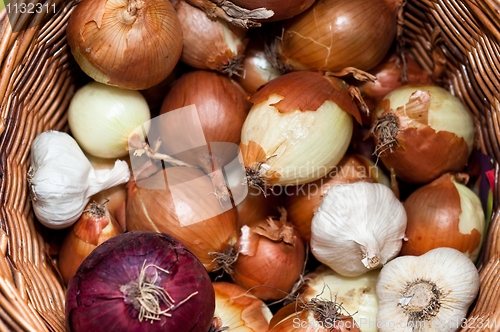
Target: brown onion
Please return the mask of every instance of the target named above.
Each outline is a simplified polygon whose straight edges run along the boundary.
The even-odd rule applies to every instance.
[[[302,272],[305,258],[305,249],[304,244],[297,232],[286,219],[286,212],[282,211],[281,219],[269,218],[251,227],[243,226],[241,230],[241,235],[238,240],[237,247],[238,254],[236,262],[232,266],[233,271],[232,276],[235,283],[247,289],[252,294],[265,301],[285,298],[292,289]]]
[[[272,315],[270,310],[263,301],[247,293],[247,290],[235,284],[227,282],[213,282],[215,294],[216,306],[214,316],[214,321],[212,325],[212,330],[219,331],[255,331],[255,332],[268,330],[269,321]]]
[[[181,56],[181,61],[195,68],[216,70],[230,76],[234,74],[241,74],[241,60],[243,56],[247,42],[246,38],[247,30],[236,26],[222,19],[210,17],[203,11],[187,3],[183,0],[175,0],[173,3],[182,26],[183,40],[183,48]]]
[[[242,61],[243,75],[237,76],[236,79],[247,92],[251,94],[256,93],[259,88],[275,78],[283,74],[276,68],[273,65],[269,60],[264,42],[256,38],[251,39],[245,51],[244,57]]]
[[[471,190],[459,181],[455,175],[447,173],[443,175],[429,184],[422,186],[411,194],[404,202],[407,218],[406,238],[399,255],[411,255],[418,256],[438,247],[450,247],[458,250],[467,255],[471,260],[475,262],[479,254],[483,241],[485,229],[485,217],[479,197]]]
[[[429,73],[423,70],[415,60],[410,56],[405,56],[406,64],[406,73],[404,78],[403,75],[403,62],[399,56],[395,53],[390,53],[384,60],[369,72],[377,78],[374,82],[370,81],[362,82],[359,86],[360,91],[367,106],[370,110],[374,110],[377,105],[384,97],[395,89],[405,84],[424,83],[432,83]],[[405,77],[406,81],[402,81]]]
[[[105,205],[99,204],[92,200],[86,207],[82,215],[76,223],[69,229],[64,238],[60,250],[58,260],[58,268],[65,284],[68,284],[70,278],[74,276],[79,266],[84,260],[96,247],[110,238],[125,232],[117,222]]]
[[[158,135],[161,141],[161,151],[177,158],[191,165],[200,167],[208,174],[221,169],[237,157],[238,149],[237,145],[240,141],[241,130],[251,104],[245,98],[245,92],[236,82],[221,74],[214,72],[202,70],[185,73],[173,86],[165,98],[160,111],[161,115],[158,119]],[[220,188],[221,179],[215,179],[213,184],[219,187],[216,193],[224,200],[228,199],[227,191],[224,186]],[[179,119],[178,114],[189,114],[189,120]],[[184,107],[190,107],[180,111]],[[199,148],[193,149],[193,145]]]
[[[310,7],[314,2],[314,0],[293,0],[285,2],[278,0],[232,0],[233,3],[240,6],[244,8],[250,9],[265,8],[274,12],[274,15],[264,21],[270,22],[273,21],[278,21],[287,19],[297,15],[301,13]]]
[[[382,100],[372,114],[372,121],[371,132],[376,144],[375,153],[389,170],[393,169],[395,175],[403,181],[420,184],[428,183],[445,173],[461,171],[467,163],[473,148],[475,129],[473,118],[459,99],[443,88],[427,84],[408,84],[395,89]]]
[[[281,206],[282,198],[278,195],[271,193],[268,195],[264,195],[261,190],[253,187],[249,187],[247,196],[245,198],[237,207],[239,218],[238,217],[239,229],[244,225],[251,226],[266,219],[271,216],[275,216],[279,215],[278,208],[276,207]]]
[[[285,201],[289,219],[296,228],[304,240],[308,242],[311,236],[311,225],[312,219],[328,189],[337,184],[351,183],[359,181],[372,182],[377,182],[390,185],[388,178],[382,172],[382,171],[369,160],[361,155],[351,154],[347,154],[331,172],[324,177],[313,182],[293,187],[287,188],[287,195],[285,195]]]
[[[66,30],[68,43],[75,59],[83,71],[96,81],[122,88],[137,90],[146,89],[163,81],[171,72],[179,60],[182,49],[182,30],[179,20],[171,3],[163,0],[120,0],[116,1],[100,0],[83,0],[77,5],[70,16]]]
[[[347,67],[353,67],[367,72],[381,61],[390,49],[396,35],[398,11],[401,5],[402,0],[355,0],[346,2],[342,0],[317,0],[307,11],[289,20],[285,23],[283,35],[277,49],[278,56],[283,67],[298,70],[340,71]]]
[[[271,319],[269,332],[287,332],[291,331],[298,332],[361,332],[360,328],[351,315],[344,310],[341,303],[328,299],[316,299],[306,302],[292,303],[280,309]]]
[[[209,177],[202,171],[196,168],[188,167],[171,167],[157,172],[147,177],[129,181],[128,187],[127,209],[126,214],[127,230],[147,230],[171,234],[185,244],[188,249],[196,255],[209,271],[218,267],[214,259],[217,254],[227,251],[231,251],[234,238],[237,232],[237,213],[236,208],[221,203],[215,195],[213,185]]]

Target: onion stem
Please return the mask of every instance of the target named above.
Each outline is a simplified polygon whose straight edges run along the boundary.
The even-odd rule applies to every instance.
[[[399,125],[397,117],[392,113],[387,113],[376,121],[371,129],[371,133],[377,136],[377,143],[374,154],[378,157],[387,150],[393,151],[393,148],[398,145],[398,140],[397,142],[396,135],[399,130]]]
[[[139,311],[138,319],[141,323],[144,320],[151,320],[151,322],[160,320],[160,316],[171,317],[172,316],[169,312],[180,306],[198,293],[197,291],[193,293],[176,305],[174,300],[162,286],[155,285],[158,279],[158,270],[169,275],[169,271],[153,264],[146,265],[146,260],[145,260],[141,269],[138,279],[132,281],[127,284],[120,287],[120,291],[124,294],[127,300],[132,304],[135,309]],[[146,270],[151,267],[156,269],[155,274],[151,281],[147,280]],[[168,307],[162,311],[161,307],[162,301]]]

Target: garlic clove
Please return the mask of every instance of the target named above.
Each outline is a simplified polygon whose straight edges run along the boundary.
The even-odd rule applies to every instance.
[[[391,331],[405,331],[453,332],[460,328],[469,307],[477,295],[480,282],[477,269],[467,256],[455,249],[449,248],[436,248],[421,256],[403,256],[396,258],[384,266],[380,273],[376,288],[379,307],[377,318],[377,324],[380,332]]]

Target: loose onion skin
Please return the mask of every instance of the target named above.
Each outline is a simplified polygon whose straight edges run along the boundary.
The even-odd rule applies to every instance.
[[[182,26],[183,38],[183,48],[180,60],[184,63],[195,68],[215,70],[228,75],[241,74],[241,61],[248,41],[246,38],[247,30],[236,26],[222,19],[210,17],[203,11],[189,4],[183,0],[176,0],[173,3]]]
[[[354,67],[364,71],[368,71],[379,63],[387,54],[396,35],[398,10],[401,4],[401,0],[355,0],[347,2],[342,0],[317,0],[307,11],[289,20],[285,24],[282,40],[278,47],[278,56],[284,67],[296,70],[340,71],[347,67]]]
[[[448,91],[440,87],[426,84],[407,84],[394,90],[383,99],[372,114],[372,123],[371,130],[376,146],[376,152],[387,169],[393,169],[395,175],[404,181],[415,184],[424,184],[432,181],[447,172],[459,172],[465,167],[473,148],[475,129],[473,119],[462,103]]]
[[[169,235],[150,232],[128,232],[115,237],[98,246],[80,266],[75,277],[70,280],[66,296],[66,323],[68,331],[132,331],[186,331],[207,332],[211,324],[215,307],[215,296],[210,277],[200,262],[181,242]],[[138,320],[139,312],[131,301],[135,296],[129,298],[125,295],[127,291],[122,286],[138,280],[145,263],[155,265],[145,270],[145,282],[153,283],[156,272],[157,278],[154,284],[160,287],[170,295],[177,307],[169,311],[171,318],[160,314],[157,321]],[[160,301],[160,309],[167,309],[166,303]],[[168,271],[168,273],[158,270],[154,266]]]
[[[400,255],[408,255],[419,256],[433,249],[440,247],[448,247],[456,249],[465,254],[474,262],[477,260],[484,236],[485,226],[484,213],[479,198],[468,188],[457,182],[454,175],[449,173],[443,175],[429,184],[423,186],[415,191],[405,200],[404,205],[407,215],[406,239],[403,243]]]
[[[150,88],[167,78],[179,60],[182,49],[182,31],[180,22],[172,5],[169,1],[159,0],[147,0],[143,1],[129,0],[110,1],[106,0],[86,0],[79,3],[71,14],[66,32],[68,44],[75,59],[85,73],[99,82],[127,89],[139,90]]]
[[[237,212],[235,207],[225,210],[215,195],[213,185],[209,177],[202,171],[196,168],[186,167],[173,167],[163,171],[159,171],[148,177],[129,181],[128,187],[127,206],[126,214],[127,230],[145,230],[168,233],[179,239],[206,267],[209,272],[217,267],[210,253],[222,252],[230,247],[231,242],[237,231]],[[170,184],[177,184],[175,192],[175,204],[173,199]],[[180,186],[187,181],[195,185],[187,187]],[[168,179],[169,186],[165,187],[165,179]]]
[[[264,21],[268,22],[278,21],[287,19],[297,15],[308,9],[314,2],[314,0],[292,0],[285,3],[279,0],[232,0],[233,3],[242,7],[249,9],[265,8],[274,12],[274,15]]]

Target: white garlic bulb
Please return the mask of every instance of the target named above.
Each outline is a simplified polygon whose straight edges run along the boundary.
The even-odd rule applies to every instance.
[[[81,215],[91,196],[101,191],[129,181],[130,175],[129,165],[124,161],[117,160],[113,169],[95,170],[75,140],[67,133],[55,131],[46,131],[37,136],[32,143],[31,152],[31,162],[28,174],[28,181],[30,186],[32,203],[35,214],[39,221],[47,227],[54,229],[59,229],[71,226]]]
[[[456,249],[442,247],[431,250],[420,256],[402,256],[393,260],[383,267],[380,273],[376,288],[376,292],[379,303],[379,310],[377,316],[377,324],[380,332],[390,331],[407,332],[450,332],[457,331],[461,326],[466,316],[468,308],[476,297],[479,290],[480,281],[477,269],[468,257]]]
[[[389,188],[383,184],[375,183],[356,182],[356,183],[336,185],[329,189],[316,213],[313,218],[311,228],[311,251],[318,260],[331,268],[338,273],[345,276],[358,276],[383,265],[398,254],[401,248],[407,223],[405,211],[403,205]]]

